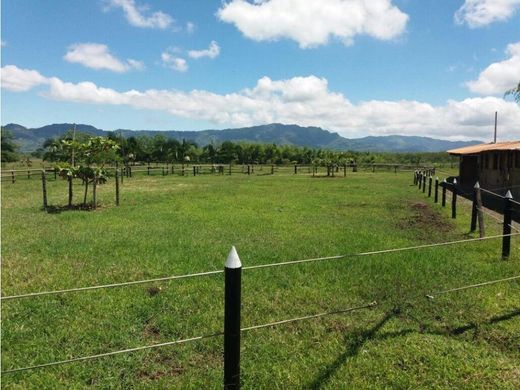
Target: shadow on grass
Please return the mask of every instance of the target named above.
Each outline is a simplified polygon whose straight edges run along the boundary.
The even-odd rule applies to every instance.
[[[520,309],[516,309],[510,312],[500,315],[492,317],[485,321],[478,323],[473,323],[453,328],[448,328],[444,330],[429,329],[419,322],[419,329],[405,329],[398,331],[388,332],[378,335],[377,333],[389,320],[402,314],[399,309],[395,309],[388,313],[376,324],[368,330],[354,333],[354,341],[348,344],[348,339],[352,339],[352,333],[349,338],[345,337],[346,344],[346,350],[336,358],[334,362],[324,369],[320,375],[310,384],[305,388],[312,389],[320,389],[330,380],[335,373],[348,359],[357,355],[364,344],[370,340],[385,340],[404,336],[414,333],[429,334],[448,337],[455,337],[463,334],[468,331],[474,330],[477,331],[480,325],[489,325],[512,319],[520,316]],[[413,320],[417,321],[413,316]]]
[[[89,203],[85,204],[77,204],[69,206],[48,205],[46,209],[43,211],[45,211],[50,214],[59,214],[63,212],[70,211],[91,211],[95,210],[93,203]],[[99,209],[99,204],[98,207]]]
[[[351,357],[357,355],[362,346],[369,340],[373,339],[378,331],[392,318],[398,313],[394,310],[385,315],[379,322],[369,329],[354,333],[353,338],[355,339],[349,345],[347,344],[345,352],[338,356],[335,361],[326,368],[307,388],[312,389],[318,389],[325,385],[339,368]],[[352,334],[348,336],[352,339]]]

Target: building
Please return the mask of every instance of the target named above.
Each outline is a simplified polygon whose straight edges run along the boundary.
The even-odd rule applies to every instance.
[[[512,192],[513,198],[520,199],[520,141],[511,141],[506,142],[482,144],[450,150],[447,153],[460,157],[458,183],[464,189],[471,190],[477,181],[482,188],[504,195],[508,189]]]

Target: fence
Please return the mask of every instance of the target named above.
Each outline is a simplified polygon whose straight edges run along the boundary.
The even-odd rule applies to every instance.
[[[280,165],[275,164],[177,164],[164,163],[153,165],[127,165],[120,167],[116,165],[105,167],[108,172],[114,173],[119,170],[120,179],[133,177],[134,173],[149,176],[166,176],[170,175],[185,176],[210,175],[230,175],[237,174],[261,176],[266,175],[297,175],[306,174],[314,176],[346,176],[349,171],[355,172],[359,170],[370,171],[374,173],[383,171],[388,172],[408,172],[420,169],[435,173],[435,168],[431,167],[413,165],[382,163],[356,164],[357,163],[323,165],[301,164]],[[21,179],[30,179],[34,176],[39,176],[42,170],[57,179],[58,173],[56,168],[45,168],[38,169],[14,170],[2,169],[0,177],[2,181],[14,183]]]
[[[433,185],[433,177],[431,172],[425,171],[414,171],[413,181],[423,193],[426,193],[426,186],[428,186],[428,197],[434,196],[434,202],[438,204],[439,198],[439,188],[442,190],[442,196],[441,203],[442,207],[446,207],[447,190],[451,192],[451,215],[453,219],[457,218],[457,203],[458,195],[471,200],[471,209],[470,232],[476,231],[478,222],[480,238],[485,236],[484,213],[502,224],[503,237],[502,250],[502,256],[504,259],[509,257],[511,244],[509,234],[514,230],[520,231],[513,226],[513,220],[517,221],[520,220],[520,202],[514,201],[510,190],[503,196],[489,190],[480,187],[478,181],[475,185],[472,193],[467,192],[464,188],[458,185],[456,178],[448,178],[440,182],[438,177],[435,178],[435,184]],[[486,205],[494,205],[493,209],[502,215],[502,220],[498,217],[496,217],[489,211],[485,209]],[[488,197],[484,198],[483,193]],[[488,199],[487,204],[484,199]],[[498,203],[502,207],[497,207]]]
[[[296,260],[248,266],[242,266],[238,253],[233,246],[228,256],[223,270],[217,270],[181,275],[175,275],[158,278],[76,288],[28,293],[1,297],[2,302],[71,293],[77,293],[94,290],[132,286],[148,283],[169,281],[189,278],[206,277],[213,275],[224,274],[224,323],[223,330],[208,334],[161,343],[107,352],[94,355],[83,356],[62,360],[4,370],[2,374],[10,374],[85,361],[123,354],[198,341],[210,338],[223,336],[224,362],[224,389],[240,389],[240,352],[241,334],[245,332],[333,315],[350,313],[355,311],[374,308],[379,304],[375,301],[367,302],[356,306],[317,313],[255,325],[245,327],[241,326],[241,301],[242,283],[241,279],[242,271],[249,271],[262,268],[286,266],[314,262],[319,262],[410,251],[424,250],[444,246],[450,246],[468,243],[476,244],[485,240],[506,239],[520,234],[512,233],[485,237],[443,242],[405,247],[384,249],[358,253],[352,253],[334,256]],[[420,293],[423,297],[430,300],[440,295],[502,283],[520,280],[520,274],[510,277],[451,288],[446,290]]]

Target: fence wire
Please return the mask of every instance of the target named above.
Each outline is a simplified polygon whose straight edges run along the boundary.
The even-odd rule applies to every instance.
[[[498,235],[459,240],[405,247],[365,252],[345,254],[341,255],[306,259],[264,264],[242,267],[243,270],[249,270],[313,262],[346,258],[351,257],[360,257],[399,252],[438,247],[473,242],[482,241],[500,238],[520,235],[520,232],[503,235]],[[109,284],[50,291],[37,292],[1,297],[2,301],[59,294],[77,292],[100,289],[122,287],[126,286],[188,278],[220,274],[224,273],[224,269],[212,271],[163,277],[151,279]]]
[[[10,374],[25,371],[61,365],[91,360],[121,354],[129,353],[185,343],[221,336],[225,333],[221,331],[216,333],[184,339],[150,345],[131,348],[92,355],[74,358],[58,361],[23,367],[2,371],[1,374]],[[239,330],[242,332],[284,324],[311,319],[337,314],[343,314],[363,309],[371,308],[377,305],[375,301],[368,304],[354,307],[315,314],[262,324],[245,327]]]
[[[434,299],[435,297],[436,296],[445,294],[458,291],[481,287],[485,286],[499,283],[512,281],[515,280],[520,279],[520,275],[516,276],[506,278],[490,281],[459,287],[446,290],[440,291],[426,295],[427,298]]]

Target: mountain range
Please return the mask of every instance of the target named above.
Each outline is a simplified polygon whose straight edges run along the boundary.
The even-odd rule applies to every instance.
[[[438,152],[480,143],[480,141],[450,141],[418,136],[403,136],[399,135],[379,136],[371,136],[350,139],[343,137],[336,133],[325,130],[319,127],[306,127],[275,123],[271,124],[240,128],[217,130],[185,131],[132,130],[122,129],[114,130],[125,137],[136,136],[154,136],[159,134],[169,138],[192,140],[202,146],[212,143],[217,144],[227,141],[241,142],[272,143],[279,145],[290,145],[337,150],[392,152]],[[44,139],[58,137],[74,127],[69,123],[47,125],[39,128],[27,128],[18,124],[11,123],[1,127],[12,133],[15,141],[23,152],[33,151],[42,146]],[[105,136],[110,132],[85,124],[77,124],[76,130],[98,136]]]

